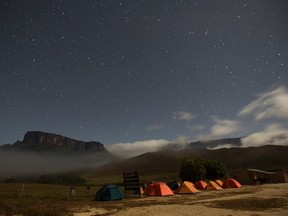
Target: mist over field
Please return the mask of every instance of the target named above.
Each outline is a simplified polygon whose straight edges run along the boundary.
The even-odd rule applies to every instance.
[[[4,177],[17,175],[47,174],[52,173],[70,171],[79,169],[84,168],[94,168],[102,165],[112,160],[112,158],[108,156],[104,153],[90,154],[81,155],[77,154],[70,154],[72,155],[65,154],[46,152],[42,153],[26,152],[14,152],[0,151],[0,171],[1,169],[0,177]]]

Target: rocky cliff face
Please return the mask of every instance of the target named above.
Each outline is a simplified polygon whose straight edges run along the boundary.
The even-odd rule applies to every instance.
[[[23,150],[43,151],[47,150],[51,151],[68,152],[106,152],[106,150],[103,144],[99,142],[87,142],[75,140],[70,138],[55,134],[48,133],[39,131],[30,131],[25,134],[23,141],[18,141],[10,147]]]

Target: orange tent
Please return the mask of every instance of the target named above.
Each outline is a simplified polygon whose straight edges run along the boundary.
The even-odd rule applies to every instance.
[[[175,192],[176,193],[189,194],[193,193],[194,194],[198,192],[201,192],[195,188],[193,184],[194,183],[192,183],[188,181],[184,181],[181,185]]]
[[[215,181],[221,188],[223,185],[223,184],[222,180],[219,180],[219,179]]]
[[[221,187],[226,188],[239,188],[243,186],[236,180],[232,178],[229,178],[227,179],[223,182],[223,186]]]
[[[195,187],[194,183],[192,182],[188,182],[191,183],[192,186]]]
[[[208,184],[204,181],[200,180],[196,182],[195,183],[195,188],[199,189],[197,190],[202,190],[206,188]]]
[[[173,191],[164,183],[162,182],[155,182],[157,183],[150,184],[146,189],[146,195],[149,196],[165,196],[174,195]]]
[[[206,186],[206,190],[222,190],[223,188],[219,186],[216,182],[212,181],[209,181],[209,183],[207,187]]]

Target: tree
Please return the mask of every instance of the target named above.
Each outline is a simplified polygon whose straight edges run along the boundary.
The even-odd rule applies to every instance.
[[[189,181],[193,182],[197,180],[202,179],[205,177],[206,171],[204,164],[205,161],[202,158],[198,157],[190,158],[192,157],[185,157],[182,161],[180,171],[180,177],[182,180],[183,181]]]
[[[224,165],[217,161],[212,160],[208,160],[205,162],[206,174],[206,178],[211,180],[216,179],[220,179],[226,177],[227,169]]]
[[[188,157],[188,156],[182,159],[179,175],[182,181],[190,181],[192,182],[203,179],[210,179],[210,180],[222,178],[226,176],[227,169],[224,165],[217,161],[210,160],[206,160],[200,157]]]

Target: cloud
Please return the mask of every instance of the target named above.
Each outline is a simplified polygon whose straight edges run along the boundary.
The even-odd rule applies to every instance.
[[[108,146],[109,145],[105,146],[108,150],[110,152],[113,154],[126,158],[135,156],[148,152],[154,152],[166,147],[167,147],[170,142],[170,141],[164,139],[160,139],[156,140],[152,139],[154,140],[141,141],[137,141],[132,143],[119,143]]]
[[[214,118],[214,120],[215,124],[211,127],[211,135],[214,137],[220,137],[226,135],[231,134],[240,130],[241,126],[240,122],[239,121],[223,119]]]
[[[246,116],[250,115],[254,116],[254,121],[258,121],[266,119],[275,119],[273,118],[282,119],[288,119],[288,92],[287,88],[281,86],[271,91],[263,93],[258,95],[258,98],[243,108],[242,108],[238,114],[240,116]]]
[[[105,146],[109,152],[118,156],[125,158],[133,157],[139,155],[143,154],[147,152],[155,152],[161,150],[174,148],[172,149],[182,149],[188,145],[191,141],[188,137],[180,135],[175,139],[175,140],[171,141],[163,139],[153,140],[140,141],[136,141],[131,143],[119,143]]]
[[[199,125],[186,125],[186,128],[190,130],[203,130],[206,126],[202,124],[197,124]]]
[[[208,147],[207,149],[212,150],[214,150],[226,148],[226,149],[233,148],[239,148],[239,146],[231,144],[220,144],[222,145],[218,145],[212,148]]]
[[[163,124],[155,124],[151,125],[146,128],[148,131],[155,131],[160,129],[164,127],[165,126],[164,122]]]
[[[184,111],[180,111],[178,112],[174,112],[172,118],[176,120],[183,121],[189,121],[193,119],[194,117],[195,119],[195,115],[194,115],[191,113]]]
[[[242,147],[252,147],[252,146],[256,147],[266,145],[280,145],[287,146],[288,144],[288,132],[287,128],[283,128],[280,124],[272,124],[270,125],[269,125],[262,131],[254,133],[242,139]]]
[[[201,140],[206,140],[220,138],[224,136],[233,134],[235,132],[239,132],[237,131],[241,130],[242,126],[240,122],[235,120],[221,119],[220,119],[216,117],[212,117],[214,121],[215,124],[210,128],[210,132],[211,133],[198,136],[198,139]]]

